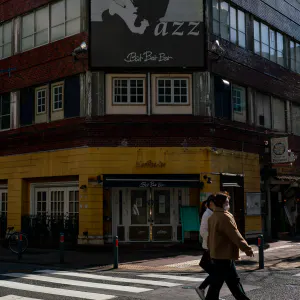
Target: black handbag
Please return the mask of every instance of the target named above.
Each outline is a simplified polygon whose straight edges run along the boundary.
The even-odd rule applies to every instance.
[[[206,271],[207,270],[208,270],[211,264],[211,259],[210,255],[209,250],[206,250],[203,254],[203,255],[199,263],[199,266]]]

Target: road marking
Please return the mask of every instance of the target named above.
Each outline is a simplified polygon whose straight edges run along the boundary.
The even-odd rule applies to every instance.
[[[115,296],[108,295],[96,293],[83,292],[79,291],[56,288],[53,288],[28,284],[24,284],[19,282],[0,280],[0,287],[3,287],[18,290],[32,292],[47,294],[62,296],[93,300],[106,300],[115,298]]]
[[[199,282],[204,281],[205,278],[199,278],[183,276],[164,275],[160,274],[150,274],[152,273],[148,274],[139,275],[137,276],[144,277],[162,279],[167,279],[183,281],[195,282]]]
[[[182,284],[163,281],[156,281],[140,279],[124,278],[117,277],[107,276],[98,275],[85,273],[75,272],[58,271],[52,270],[39,270],[34,272],[37,272],[35,273],[48,274],[59,275],[63,276],[78,277],[89,279],[118,282],[127,283],[135,283],[140,284],[157,286],[170,287],[180,286]]]
[[[5,295],[7,296],[0,297],[1,300],[40,300],[42,299],[33,298],[23,297],[15,295]]]
[[[109,284],[97,283],[81,281],[71,280],[67,279],[50,277],[46,276],[34,275],[22,273],[11,273],[7,274],[2,274],[2,276],[5,276],[17,278],[40,281],[44,282],[62,284],[66,285],[77,286],[93,288],[110,290],[127,292],[134,293],[140,293],[150,291],[152,291],[152,289],[141,288],[128,286],[114,285]]]
[[[297,274],[293,276],[295,276],[300,277],[300,273]]]

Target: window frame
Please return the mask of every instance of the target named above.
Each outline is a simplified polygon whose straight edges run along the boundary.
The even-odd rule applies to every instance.
[[[11,19],[10,21],[2,22],[4,23],[0,24],[0,31],[2,31],[2,42],[0,39],[0,50],[1,48],[0,56],[0,60],[5,59],[12,56],[13,54],[13,22]],[[9,22],[11,27],[10,38],[11,36],[10,42],[5,43],[4,38],[4,28],[6,24],[9,24]],[[4,56],[4,47],[10,44],[10,55],[6,56]]]
[[[113,77],[111,78],[112,92],[112,105],[115,106],[129,106],[133,105],[134,106],[145,105],[146,103],[146,78],[144,77],[134,77],[127,76],[129,77]],[[115,101],[115,95],[116,97],[115,88],[115,82],[118,80],[126,80],[127,82],[127,99],[131,99],[131,95],[130,90],[131,88],[130,84],[131,80],[135,80],[136,81],[141,80],[143,83],[143,102],[118,102]]]
[[[81,0],[79,1],[80,5],[80,14],[77,18],[67,19],[67,0],[57,0],[59,1],[52,2],[45,5],[41,7],[35,9],[21,16],[21,25],[19,38],[20,44],[20,52],[22,53],[45,45],[50,43],[55,42],[82,32],[83,28],[83,24],[82,19],[84,17],[83,6],[83,1]],[[53,40],[52,41],[51,30],[53,28],[51,22],[51,14],[52,10],[51,9],[52,5],[57,3],[60,2],[64,2],[65,11],[64,22],[54,27],[64,24],[64,36],[60,38]],[[41,31],[36,31],[36,12],[42,9],[46,8],[47,6],[48,10],[48,21],[47,26],[48,40],[47,42],[40,45],[36,46],[36,34],[45,30],[47,29],[45,29]],[[23,17],[30,15],[31,14],[33,14],[34,18],[34,30],[33,34],[23,37],[23,29],[22,31],[23,23]],[[66,35],[66,24],[76,19],[79,19],[80,25],[80,31],[69,35]],[[33,47],[23,50],[22,44],[22,40],[25,38],[29,37],[33,35]],[[13,40],[13,35],[12,37],[12,42]]]
[[[10,97],[12,96],[9,96],[9,107],[10,109],[9,114],[3,115],[2,114],[2,107],[3,95],[0,95],[0,132],[2,131],[6,131],[11,129],[11,101]],[[2,118],[8,116],[10,117],[10,123],[9,128],[4,128],[3,130],[2,125]]]
[[[258,55],[266,59],[283,67],[286,67],[286,63],[285,59],[286,57],[286,53],[284,44],[284,36],[286,36],[275,28],[272,27],[268,24],[257,19],[253,19],[253,28],[254,32],[253,41],[253,50],[254,54]],[[262,41],[262,25],[266,26],[268,30],[268,44]],[[262,53],[262,45],[264,45],[268,47],[268,57],[263,56]],[[283,47],[282,51],[279,50],[278,43],[278,36],[281,35],[283,43]],[[259,39],[258,41],[255,37],[255,23],[257,23],[259,27]],[[275,40],[275,49],[271,46],[271,32],[274,32]],[[275,52],[276,61],[272,60],[271,57],[271,49],[275,50]],[[280,58],[278,54],[278,53],[282,53],[283,64],[279,64]],[[259,43],[259,53],[256,52],[255,47],[256,42]]]
[[[7,216],[8,208],[8,191],[7,187],[3,188],[5,187],[0,187],[0,217],[3,216]],[[5,209],[3,212],[2,208],[3,202],[2,195],[3,193],[6,194],[5,204],[4,207],[5,205]]]
[[[37,87],[35,90],[35,115],[43,115],[47,113],[48,101],[48,87],[46,84],[45,86]],[[39,103],[38,102],[38,93],[42,91],[45,91],[45,111],[41,112],[38,112]]]
[[[244,87],[236,84],[232,84],[231,93],[232,102],[233,120],[234,122],[234,115],[235,113],[241,115],[241,116],[245,114],[247,119],[247,109],[244,109],[244,111],[242,105],[243,107],[242,101],[244,100],[245,104],[245,107],[247,107],[247,89]],[[241,108],[241,111],[236,111],[235,109],[234,100],[234,96],[233,94],[234,90],[239,90],[239,91],[241,94],[241,103],[239,104]],[[242,99],[242,94],[244,94],[245,98],[245,99]],[[244,91],[241,90],[243,89]],[[247,120],[246,121],[247,123]]]
[[[228,20],[228,24],[225,25],[228,26],[228,39],[223,37],[222,37],[221,30],[221,25],[225,23],[221,21],[221,10],[220,1],[222,0],[216,0],[218,7],[219,7],[218,12],[218,21],[215,17],[213,12],[214,8],[213,7],[213,2],[212,5],[212,23],[217,22],[218,24],[218,33],[214,32],[214,24],[212,27],[213,34],[217,35],[226,40],[233,44],[234,44],[244,49],[248,48],[247,47],[247,39],[246,20],[246,12],[234,5],[233,5],[227,1],[222,1],[227,3],[228,7],[228,13],[229,17]],[[235,15],[236,29],[231,26],[231,9],[235,10]],[[240,24],[239,19],[239,12],[243,13],[244,17],[244,23],[245,27],[241,30],[239,24]],[[245,38],[245,46],[241,46],[239,34],[240,33],[244,34]],[[231,32],[232,29],[236,31],[236,42],[232,41]]]
[[[80,19],[80,29],[79,34],[82,30],[81,19],[83,14],[82,11],[82,7],[81,9],[82,4],[80,0],[80,13],[79,17],[78,17],[71,19],[68,20],[67,17],[67,0],[60,0],[49,4],[49,42],[54,42],[68,37],[73,35],[75,34],[68,35],[66,33],[66,24],[77,19]],[[63,22],[52,27],[51,21],[52,7],[54,5],[60,2],[64,2],[64,7],[65,11],[64,18],[64,22]],[[63,25],[64,25],[64,37],[53,40],[52,38],[51,29],[59,26]],[[74,33],[76,34],[78,33]]]
[[[300,50],[300,47],[300,42],[296,41],[297,40],[290,39],[289,42],[288,52],[289,52],[288,58],[289,60],[289,69],[293,72],[300,74],[300,55],[299,56],[299,58],[298,59],[297,52],[297,45]],[[291,48],[292,50],[291,44],[295,45],[294,46],[293,48],[294,50],[294,56],[292,59]],[[292,60],[294,61],[295,67],[293,70],[292,66]],[[299,69],[296,67],[299,66]],[[300,53],[300,51],[299,50],[299,55]]]
[[[52,111],[53,113],[61,111],[65,110],[64,109],[64,103],[65,99],[64,94],[65,94],[64,89],[64,81],[60,81],[62,82],[58,82],[51,84],[51,105]],[[55,101],[54,96],[54,89],[58,88],[61,87],[62,87],[62,107],[57,109],[54,108]]]
[[[292,133],[297,136],[300,136],[300,104],[296,103],[293,102],[291,106],[291,113],[292,129]],[[297,124],[297,119],[299,119],[299,124]],[[297,111],[299,111],[299,116],[297,115]],[[297,127],[299,127],[299,132],[297,131]]]
[[[190,83],[191,85],[190,78],[188,77],[157,77],[155,78],[156,92],[156,106],[189,106],[190,104]],[[162,103],[159,102],[159,80],[171,80],[171,102],[167,103],[166,102]],[[187,98],[187,102],[174,102],[175,93],[174,92],[174,81],[176,80],[182,80],[186,81],[186,88],[187,92],[186,96]]]
[[[69,193],[72,191],[78,192],[78,212],[75,213],[79,219],[80,205],[79,207],[80,199],[79,195],[80,191],[79,186],[79,182],[73,182],[66,181],[64,182],[58,182],[38,183],[34,183],[30,184],[30,215],[37,215],[37,192],[46,192],[46,209],[45,216],[51,216],[51,192],[56,191],[64,191],[65,198],[64,205],[64,215],[69,215],[69,201],[70,203]]]

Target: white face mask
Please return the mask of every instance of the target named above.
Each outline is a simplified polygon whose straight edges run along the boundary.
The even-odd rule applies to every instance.
[[[230,205],[228,204],[226,205],[223,206],[223,207],[225,211],[229,211],[230,207]]]

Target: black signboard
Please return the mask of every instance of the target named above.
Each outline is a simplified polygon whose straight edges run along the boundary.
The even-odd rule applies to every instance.
[[[91,68],[116,67],[204,67],[204,56],[205,50],[203,0],[91,0],[90,55]]]

